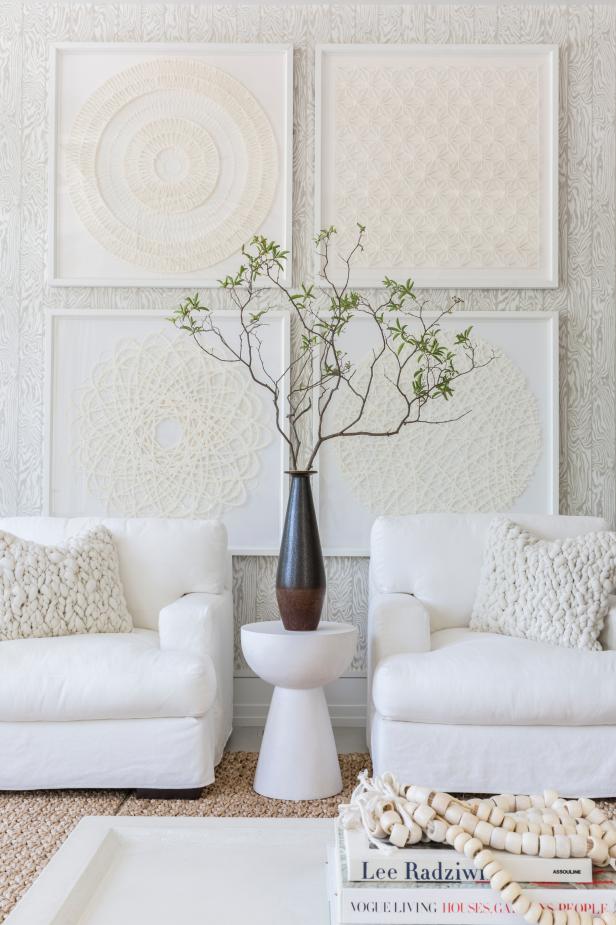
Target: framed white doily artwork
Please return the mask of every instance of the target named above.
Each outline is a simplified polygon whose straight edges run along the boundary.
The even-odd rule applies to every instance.
[[[351,250],[358,222],[366,226],[365,248],[352,259],[351,285],[377,287],[385,277],[413,278],[418,286],[440,288],[534,288],[558,286],[558,47],[554,45],[374,45],[322,45],[316,50],[316,123],[315,230],[334,226],[339,230],[328,267],[333,283],[343,282],[347,270],[342,258]]]
[[[214,286],[220,278],[237,270],[241,246],[260,233],[291,250],[293,50],[291,45],[203,44],[62,43],[52,46],[50,124],[49,282],[66,286]],[[290,283],[291,260],[286,261],[285,282]]]
[[[558,312],[473,312],[461,311],[442,318],[440,341],[455,352],[454,335],[470,326],[478,363],[490,362],[454,383],[454,395],[447,402],[437,398],[424,408],[422,422],[405,426],[399,435],[388,437],[349,436],[325,443],[317,459],[319,520],[323,550],[330,555],[368,555],[371,525],[378,515],[435,512],[558,512]],[[356,393],[342,386],[331,405],[327,431],[354,419],[373,348],[378,345],[373,321],[364,315],[350,322],[342,347],[358,369],[353,381]],[[361,429],[374,431],[399,422],[400,400],[393,384],[393,371],[380,364]],[[463,358],[457,368],[465,368]]]
[[[286,448],[275,427],[273,404],[265,390],[256,385],[241,363],[226,362],[207,356],[186,332],[177,331],[160,311],[52,310],[48,316],[46,347],[45,511],[57,516],[220,517],[228,528],[230,547],[238,554],[274,553],[278,550],[286,501]],[[288,314],[272,311],[262,332],[262,361],[275,379],[288,368],[289,346]],[[237,312],[222,312],[216,316],[216,326],[231,343],[241,332]],[[226,355],[211,334],[203,337],[204,346],[214,346],[219,357]],[[283,387],[282,414],[287,396]]]

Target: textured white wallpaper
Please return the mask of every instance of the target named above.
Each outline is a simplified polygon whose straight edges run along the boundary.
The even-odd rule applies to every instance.
[[[616,195],[614,186],[616,114],[616,10],[613,6],[415,5],[194,5],[151,3],[59,4],[38,0],[0,0],[0,512],[31,514],[42,509],[43,323],[45,307],[169,308],[177,304],[181,291],[154,289],[48,289],[44,281],[47,210],[47,46],[50,41],[256,41],[295,43],[294,234],[296,279],[308,274],[313,200],[313,49],[316,42],[547,42],[560,44],[560,208],[561,286],[554,291],[483,290],[459,292],[469,310],[559,310],[561,317],[561,508],[563,512],[601,514],[614,523],[616,508]],[[330,618],[357,621],[365,643],[367,562],[337,558],[328,561]],[[236,624],[274,614],[274,559],[260,558],[235,561]],[[362,674],[364,644],[352,668]],[[238,674],[246,669],[238,655]]]

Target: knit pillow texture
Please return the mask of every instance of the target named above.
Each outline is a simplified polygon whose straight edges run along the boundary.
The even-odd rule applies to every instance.
[[[118,556],[111,534],[107,528],[99,526],[88,532],[71,538],[62,546],[47,546],[25,540],[0,530],[0,640],[96,633],[123,633],[132,631],[132,620],[128,611],[120,579]]]
[[[598,639],[609,608],[609,596],[613,589],[616,576],[616,533],[606,531],[550,541],[539,539],[509,520],[498,518],[489,524],[479,584],[470,622],[471,629],[540,641],[564,647],[597,650],[602,649]]]

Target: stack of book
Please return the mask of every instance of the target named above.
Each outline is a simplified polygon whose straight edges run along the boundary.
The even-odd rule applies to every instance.
[[[470,860],[460,855],[447,845],[423,843],[387,854],[371,844],[362,829],[345,829],[339,819],[336,824],[336,845],[328,854],[328,870],[331,925],[469,925],[482,921],[490,925],[512,925],[523,920],[490,886]],[[605,912],[616,912],[616,874],[610,869],[593,869],[589,859],[547,859],[492,851],[494,855],[524,888],[530,900],[540,902],[555,911],[572,909],[597,916]]]

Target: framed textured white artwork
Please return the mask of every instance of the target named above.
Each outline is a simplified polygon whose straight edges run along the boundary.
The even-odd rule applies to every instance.
[[[367,555],[371,525],[377,515],[434,512],[558,512],[558,314],[549,312],[462,312],[441,318],[441,342],[455,351],[455,334],[471,326],[478,364],[486,364],[456,381],[454,395],[448,401],[436,400],[424,409],[421,423],[407,425],[396,437],[349,436],[325,443],[319,455],[318,509],[323,550],[329,555]],[[341,388],[330,412],[330,423],[341,426],[353,419],[374,348],[378,346],[373,321],[365,315],[351,321],[342,347],[357,370],[353,380],[355,389]],[[378,366],[362,430],[382,430],[384,424],[398,422],[400,399],[385,361]]]
[[[286,453],[276,429],[271,404],[240,363],[226,363],[205,354],[186,332],[178,331],[160,311],[51,311],[48,317],[46,380],[45,512],[61,516],[101,515],[110,516],[221,517],[229,532],[230,545],[237,554],[274,553],[279,546],[286,495]],[[282,376],[289,365],[289,319],[285,312],[269,313],[262,340],[263,363],[274,376]],[[216,318],[217,328],[230,340],[240,335],[238,313],[222,312]],[[203,335],[204,346],[209,346],[208,336]]]
[[[379,286],[385,276],[411,278],[421,287],[556,287],[558,283],[558,46],[552,45],[323,45],[316,52],[316,130],[315,217],[317,230],[333,226],[338,230],[337,243],[330,253],[329,273],[333,283],[343,282],[347,269],[343,259],[350,251],[358,222],[367,227],[364,251],[355,254],[350,279],[354,286]]]
[[[89,286],[209,286],[236,269],[241,246],[258,232],[291,250],[292,121],[292,45],[202,44],[62,43],[52,47],[49,234],[49,275],[51,284]]]

